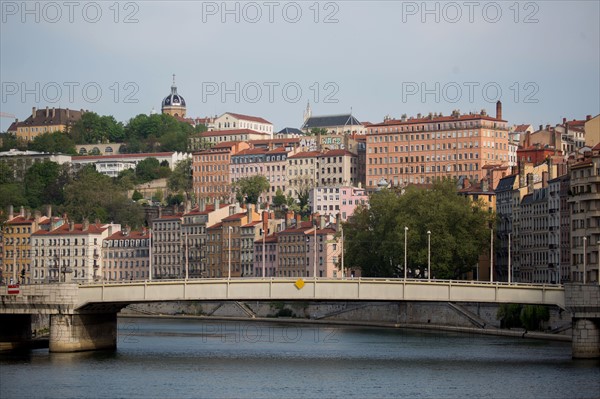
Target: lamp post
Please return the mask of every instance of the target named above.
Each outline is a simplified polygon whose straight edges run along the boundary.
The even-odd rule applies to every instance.
[[[512,279],[511,260],[511,233],[508,233],[508,283],[511,284]]]
[[[431,231],[428,230],[427,232],[428,236],[428,281],[432,280],[431,279]]]
[[[600,239],[597,243],[598,247],[598,253],[597,257],[598,263],[597,280],[599,287],[600,285]]]
[[[406,281],[407,277],[407,237],[408,227],[405,226],[404,231],[405,231],[405,235],[404,252],[404,278]]]
[[[493,271],[494,273],[493,266],[493,226],[490,225],[490,243],[491,241],[490,248],[490,282],[493,282]]]
[[[313,271],[315,282],[316,282],[317,275],[316,277],[317,263],[317,225],[315,222],[314,237],[314,260]]]
[[[230,225],[228,228],[228,280],[230,279],[231,275],[231,232],[232,228]]]
[[[583,237],[583,284],[586,284],[586,245],[587,237]]]

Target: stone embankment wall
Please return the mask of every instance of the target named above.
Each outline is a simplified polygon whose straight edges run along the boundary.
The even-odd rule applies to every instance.
[[[323,322],[374,323],[424,326],[422,325],[489,329],[500,328],[500,322],[496,317],[499,305],[471,303],[458,304],[422,302],[259,302],[200,302],[191,301],[187,302],[152,303],[131,305],[121,311],[121,315],[184,315],[220,318],[250,318],[289,317],[316,320]],[[546,330],[561,330],[560,334],[570,336],[571,315],[558,308],[550,308],[550,321],[546,323]]]

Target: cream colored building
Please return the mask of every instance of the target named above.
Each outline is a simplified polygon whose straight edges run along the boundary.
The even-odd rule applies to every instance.
[[[215,119],[213,123],[214,129],[216,131],[231,130],[246,129],[261,133],[267,134],[271,139],[273,135],[273,124],[263,118],[229,112],[226,112]]]
[[[586,146],[590,147],[594,147],[596,144],[600,143],[600,114],[585,121],[585,142]]]

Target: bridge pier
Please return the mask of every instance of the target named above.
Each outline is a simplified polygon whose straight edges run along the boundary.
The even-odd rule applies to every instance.
[[[55,314],[50,316],[50,331],[49,348],[50,352],[72,352],[94,350],[112,350],[116,349],[117,343],[117,313],[75,313],[73,314]]]
[[[600,319],[575,319],[574,317],[573,322],[572,349],[572,358],[600,358]]]
[[[4,314],[0,316],[0,324],[2,327],[0,330],[0,351],[9,351],[30,348],[32,341],[32,335],[31,320],[32,318],[30,314]]]

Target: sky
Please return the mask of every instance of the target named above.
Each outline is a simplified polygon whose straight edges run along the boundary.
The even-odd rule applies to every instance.
[[[351,113],[361,121],[376,123],[388,116],[395,118],[432,112],[447,115],[456,109],[464,113],[486,110],[493,116],[497,99],[503,102],[503,118],[511,124],[556,124],[566,119],[580,119],[600,113],[600,1],[458,1],[454,2],[418,1],[225,1],[83,1],[29,2],[1,0],[0,37],[0,112],[25,120],[33,108],[58,107],[93,111],[101,115],[111,115],[125,123],[137,114],[160,111],[162,99],[170,93],[174,73],[179,94],[185,98],[189,117],[206,117],[231,112],[263,117],[273,123],[276,131],[286,127],[300,127],[308,101],[314,115]],[[5,131],[14,119],[1,117],[0,131]]]

